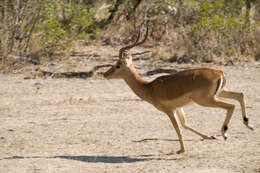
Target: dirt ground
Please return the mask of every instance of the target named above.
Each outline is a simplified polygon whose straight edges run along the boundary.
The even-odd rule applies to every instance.
[[[200,137],[182,128],[181,129],[183,135],[186,152],[182,154],[168,154],[179,150],[179,142],[176,134],[167,116],[157,110],[152,106],[136,97],[124,82],[120,80],[107,81],[98,75],[87,79],[68,79],[64,78],[38,77],[31,79],[23,79],[31,71],[36,67],[30,67],[15,74],[0,74],[0,173],[93,173],[131,173],[158,172],[207,173],[260,172],[260,62],[248,63],[231,66],[218,66],[210,64],[179,64],[145,58],[149,55],[143,55],[134,61],[138,71],[145,79],[150,80],[163,74],[159,73],[151,76],[144,75],[149,71],[161,68],[179,70],[193,67],[206,66],[222,69],[227,75],[227,87],[231,90],[244,92],[245,96],[247,112],[251,123],[255,126],[255,131],[251,131],[243,125],[241,111],[238,102],[229,100],[237,106],[230,123],[228,133],[228,140],[224,141],[220,133],[220,129],[225,117],[225,111],[220,109],[206,108],[195,105],[190,105],[185,108],[187,123],[192,127],[209,135],[216,135],[217,140],[201,140]],[[102,48],[88,49],[75,56],[71,57],[63,62],[47,64],[39,68],[54,71],[87,71],[100,64],[112,63],[116,60],[117,50],[109,47],[107,53],[102,53]],[[99,71],[107,70],[103,68]]]

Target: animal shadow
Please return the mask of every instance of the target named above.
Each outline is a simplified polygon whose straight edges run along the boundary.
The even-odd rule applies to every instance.
[[[29,159],[42,159],[40,158],[47,159],[65,159],[79,161],[91,163],[128,163],[141,162],[153,160],[160,160],[159,158],[155,158],[151,157],[153,155],[144,155],[140,156],[54,156],[52,157],[36,156],[27,157],[23,156],[16,156],[8,157],[0,159],[1,160],[10,160]]]
[[[84,162],[93,163],[127,163],[142,162],[146,161],[153,160],[153,158],[141,158],[125,156],[56,156],[53,158],[59,158],[64,159],[75,160]]]

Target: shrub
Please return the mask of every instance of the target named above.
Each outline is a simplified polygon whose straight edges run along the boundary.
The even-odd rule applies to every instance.
[[[59,0],[56,1],[52,0],[26,0],[16,1],[6,0],[0,2],[0,7],[2,12],[0,15],[0,42],[3,56],[11,55],[27,57],[34,56],[46,56],[50,57],[59,51],[59,53],[66,52],[70,47],[71,42],[80,38],[85,38],[90,39],[90,34],[98,34],[99,31],[95,24],[94,11],[95,10],[88,5],[74,2],[67,3],[67,1]]]

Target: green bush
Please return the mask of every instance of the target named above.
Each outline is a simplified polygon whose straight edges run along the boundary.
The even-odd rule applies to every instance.
[[[29,56],[33,54],[35,57],[35,52],[37,52],[37,56],[53,56],[57,50],[60,54],[70,48],[69,44],[72,40],[83,39],[90,39],[90,35],[98,35],[99,31],[94,17],[95,9],[83,3],[76,3],[74,2],[68,3],[62,0],[34,0],[30,1],[26,0],[16,1],[5,0],[0,2],[0,18],[0,31],[1,35],[0,40],[0,48],[5,56],[7,55],[24,56]]]
[[[253,38],[251,36],[252,31],[255,27],[255,24],[251,24],[250,21],[249,9],[247,9],[245,13],[241,13],[243,7],[247,7],[244,0],[217,0],[213,1],[207,0],[188,0],[185,4],[187,8],[191,8],[194,14],[196,14],[193,19],[192,25],[192,30],[191,35],[194,37],[190,38],[195,42],[198,42],[198,37],[201,43],[199,47],[194,47],[198,49],[203,49],[208,52],[216,53],[217,56],[224,55],[227,57],[231,57],[234,55],[242,54],[247,55],[253,50],[248,45],[248,41]],[[218,49],[217,53],[212,50],[216,50],[216,45]]]
[[[86,39],[90,39],[90,34],[98,34],[99,31],[95,24],[96,22],[94,16],[94,9],[86,5],[80,4],[76,4],[75,2],[67,3],[62,3],[58,1],[56,2],[50,2],[45,4],[45,16],[42,28],[44,33],[42,36],[43,43],[45,48],[49,48],[49,52],[53,52],[52,48],[57,49],[57,46],[60,46],[60,48],[65,49],[67,46],[66,41],[71,42],[71,40],[82,39],[82,38]]]

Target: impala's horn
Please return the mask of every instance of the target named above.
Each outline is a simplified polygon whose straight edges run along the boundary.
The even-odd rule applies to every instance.
[[[141,33],[141,29],[143,24],[139,26],[139,28],[138,35],[136,41],[132,44],[128,45],[124,47],[119,50],[119,57],[120,59],[123,58],[123,53],[128,50],[136,46],[140,45],[144,43],[148,36],[148,26],[146,26],[146,32],[143,40],[138,43],[138,42],[140,38]]]

